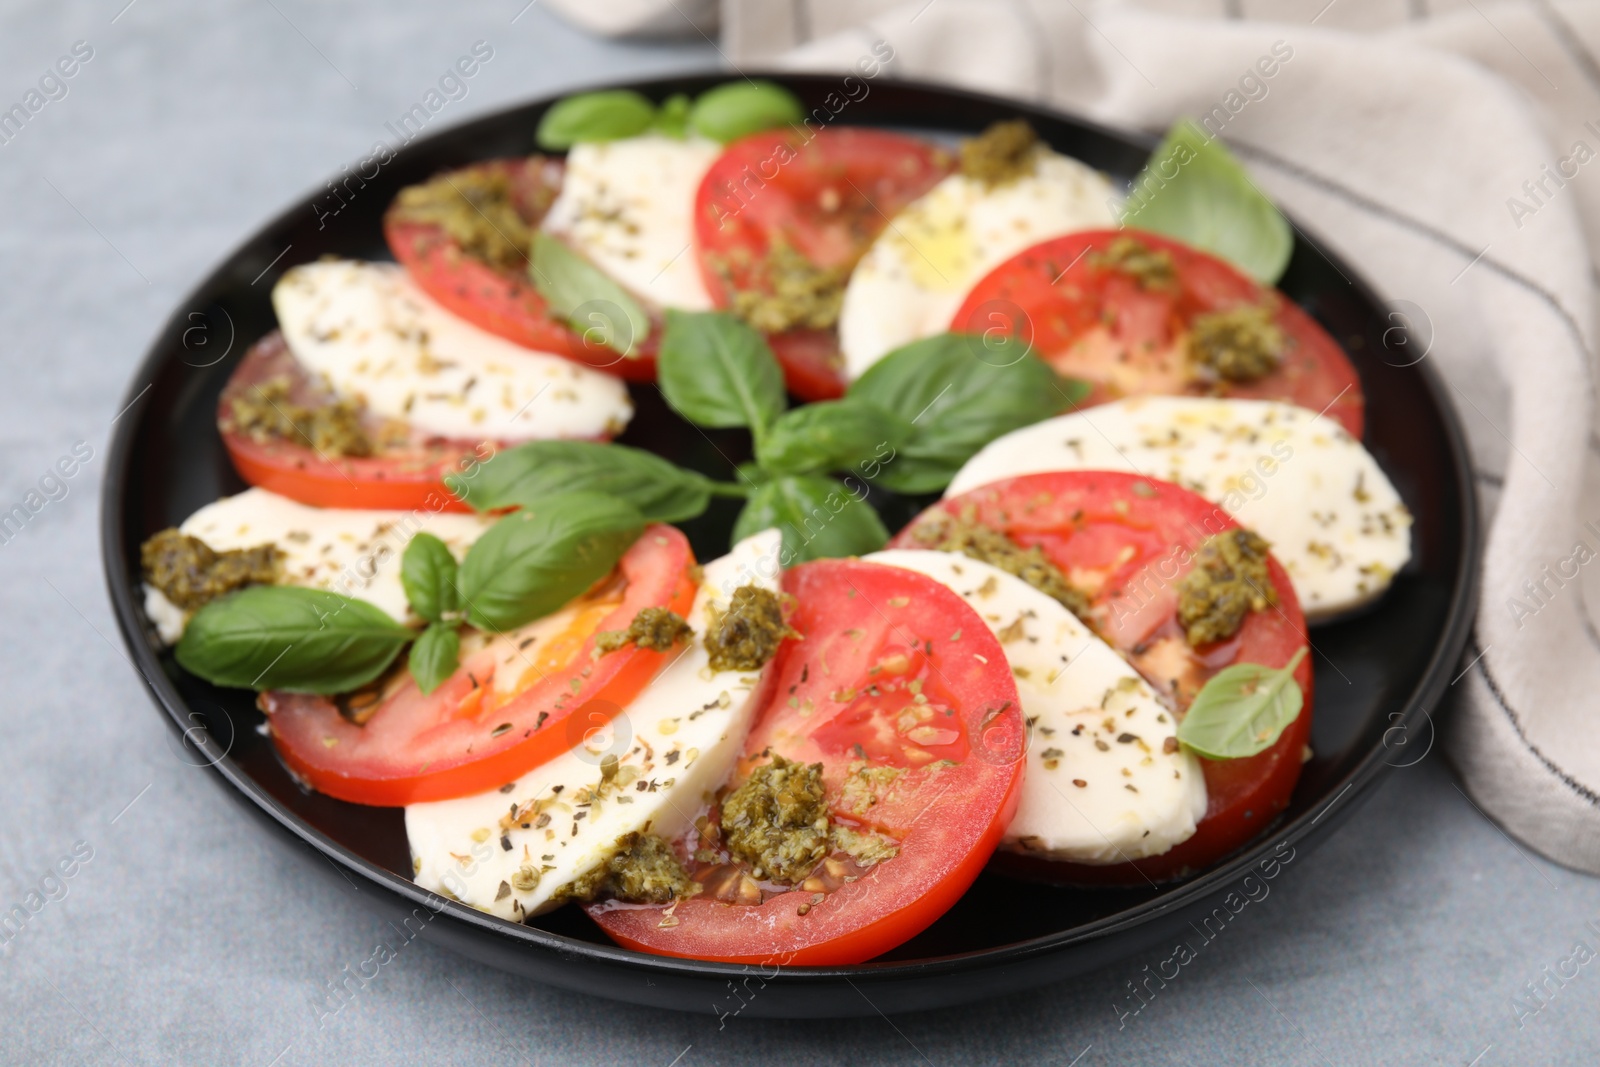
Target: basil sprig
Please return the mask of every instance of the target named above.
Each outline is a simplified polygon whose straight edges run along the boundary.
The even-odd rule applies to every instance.
[[[430,624],[411,646],[408,662],[409,668],[421,691],[428,695],[459,667],[459,642],[460,596],[457,581],[459,568],[455,557],[442,540],[426,532],[418,532],[406,547],[401,560],[401,583],[412,609]]]
[[[335,693],[359,688],[383,674],[414,633],[372,604],[323,590],[285,586],[260,586],[243,589],[205,605],[192,616],[175,651],[178,663],[188,672],[220,686],[322,693]]]
[[[626,358],[634,358],[650,333],[650,318],[643,306],[621,285],[552,235],[541,230],[535,233],[529,273],[534,286],[545,299],[553,313],[582,335],[586,342],[609,347]]]
[[[539,505],[555,494],[585,490],[608,494],[627,501],[649,522],[679,522],[702,514],[713,495],[744,495],[740,486],[717,483],[695,471],[684,469],[650,452],[619,444],[582,441],[547,440],[530,442],[502,452],[475,467],[470,475],[449,475],[445,480],[450,490],[476,510],[485,511]]]
[[[848,399],[811,403],[785,413],[773,423],[769,433],[756,441],[757,458],[762,468],[779,473],[808,473],[852,468],[874,453],[882,445],[899,450],[915,431],[908,421],[874,404],[859,398]]]
[[[1252,663],[1236,664],[1216,673],[1199,691],[1176,731],[1179,741],[1203,757],[1219,760],[1242,758],[1259,754],[1277,741],[1283,730],[1297,718],[1303,708],[1304,696],[1293,674],[1308,652],[1302,646],[1282,669]]]
[[[889,534],[875,510],[838,480],[814,474],[780,475],[759,485],[736,521],[732,537],[737,541],[774,526],[782,531],[785,546],[797,559],[807,559],[864,555],[884,547]]]
[[[562,99],[547,110],[536,131],[536,143],[548,150],[562,150],[583,142],[603,142],[636,136],[655,129],[669,136],[682,137],[689,131],[723,144],[758,131],[802,123],[805,114],[797,97],[774,82],[748,79],[714,87],[692,102],[683,94],[674,94],[659,106],[632,90],[607,90],[578,94]]]
[[[690,421],[707,428],[749,428],[758,441],[787,405],[782,371],[761,333],[728,314],[694,313],[668,310],[658,358],[658,384],[669,405]]]
[[[1252,181],[1240,163],[1217,138],[1213,138],[1191,120],[1182,119],[1171,128],[1133,184],[1121,221],[1126,225],[1171,236],[1230,261],[1263,284],[1273,285],[1284,273],[1293,249],[1293,232],[1286,218]]]

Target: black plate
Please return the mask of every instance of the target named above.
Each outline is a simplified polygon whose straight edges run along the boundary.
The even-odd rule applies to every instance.
[[[178,523],[204,504],[245,487],[230,465],[213,424],[217,395],[245,347],[275,325],[268,295],[286,268],[329,254],[388,259],[380,232],[381,213],[400,187],[474,160],[527,153],[547,100],[504,111],[413,142],[371,178],[369,170],[341,184],[343,208],[323,188],[276,219],[227,258],[172,315],[130,386],[111,452],[103,502],[103,551],[110,593],[125,641],[172,727],[245,808],[305,852],[311,868],[362,886],[362,898],[397,923],[413,911],[424,935],[482,963],[570,989],[655,1006],[724,1013],[740,1009],[727,983],[749,979],[764,987],[744,1010],[759,1016],[841,1016],[923,1009],[990,997],[1085,972],[1156,944],[1208,915],[1251,875],[1278,874],[1270,858],[1294,855],[1330,834],[1395,757],[1393,741],[1427,735],[1426,710],[1436,704],[1467,638],[1480,530],[1464,439],[1442,388],[1426,362],[1412,366],[1386,309],[1354,272],[1300,235],[1282,286],[1345,346],[1360,372],[1367,397],[1367,442],[1415,516],[1414,558],[1376,610],[1318,631],[1313,750],[1287,812],[1271,834],[1209,871],[1176,886],[1122,891],[1055,890],[985,874],[950,912],[917,938],[876,962],[852,967],[791,968],[753,980],[749,967],[653,957],[614,947],[578,909],[566,908],[521,927],[428,894],[412,884],[401,810],[360,807],[301,790],[277,762],[249,693],[216,689],[185,675],[161,649],[141,611],[137,547],[150,533]],[[1022,115],[1056,148],[1125,181],[1140,169],[1154,142],[1012,101],[904,82],[877,82],[863,100],[847,104],[837,121],[944,133],[977,131],[995,120]],[[633,389],[638,414],[625,439],[723,477],[728,463],[700,434],[685,433],[651,386]],[[686,526],[702,559],[724,551],[733,512],[725,506]],[[813,108],[842,101],[837,77],[774,75]],[[633,85],[652,98],[701,91],[725,78],[711,75]],[[714,443],[727,456],[744,459],[747,441],[730,432]],[[891,527],[914,502],[889,500]]]

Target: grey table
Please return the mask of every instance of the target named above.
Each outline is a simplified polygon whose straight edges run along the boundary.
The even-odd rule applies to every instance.
[[[969,1009],[818,1025],[676,1015],[621,1007],[515,981],[416,940],[336,1014],[326,994],[391,934],[359,902],[282,853],[171,747],[115,637],[98,561],[97,493],[110,426],[141,350],[189,285],[266,217],[360,156],[477,40],[494,56],[434,120],[440,126],[528,96],[592,81],[715,64],[713,46],[595,43],[521,0],[455,4],[249,0],[182,7],[171,0],[34,1],[0,13],[0,109],[21,101],[59,57],[93,50],[0,148],[0,451],[0,512],[39,491],[43,507],[0,553],[0,911],[40,894],[21,931],[0,933],[0,1060],[7,1062],[265,1064],[440,1062],[704,1064],[751,1062],[1036,1062],[1062,1064],[1592,1064],[1600,1060],[1600,968],[1584,966],[1600,943],[1600,883],[1521,852],[1463,797],[1437,751],[1396,772],[1329,845],[1301,857],[1148,1003],[1131,1000],[1127,985],[1170,953],[1154,952],[1089,977]],[[68,479],[46,476],[73,450],[91,455]]]

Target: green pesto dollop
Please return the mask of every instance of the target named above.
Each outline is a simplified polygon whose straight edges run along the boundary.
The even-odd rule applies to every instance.
[[[871,867],[891,859],[898,855],[898,846],[885,836],[869,831],[858,830],[835,823],[830,832],[830,842],[834,848],[847,854],[859,867]]]
[[[1103,249],[1092,252],[1086,257],[1091,264],[1103,270],[1117,271],[1133,278],[1142,290],[1172,289],[1177,283],[1176,269],[1170,253],[1164,249],[1156,249],[1133,237],[1123,235],[1115,238]]]
[[[173,527],[156,533],[141,545],[141,562],[145,580],[177,606],[187,611],[197,610],[214,599],[249,585],[272,584],[279,575],[283,553],[272,544],[219,552]]]
[[[440,175],[427,182],[403,188],[390,209],[389,218],[394,221],[438,225],[468,254],[500,270],[521,274],[527,270],[534,230],[515,202],[511,175],[501,167],[472,167]]]
[[[616,851],[608,860],[574,881],[554,896],[563,901],[571,899],[592,900],[601,897],[636,903],[663,905],[698,894],[702,887],[690,877],[669,844],[657,835],[646,833],[629,833],[618,839]]]
[[[709,656],[709,665],[713,671],[757,671],[770,661],[784,638],[792,633],[784,618],[782,599],[776,592],[753,585],[745,585],[736,589],[730,598],[728,609],[724,613],[713,608],[708,614],[708,624],[703,640]]]
[[[596,647],[603,654],[615,651],[631,643],[639,648],[660,652],[669,651],[677,642],[693,637],[693,630],[683,618],[669,609],[658,607],[646,607],[635,616],[626,630],[604,631],[596,635]]]
[[[848,273],[845,269],[819,267],[779,236],[773,239],[766,254],[751,275],[751,282],[741,286],[733,286],[731,273],[724,268],[718,271],[733,294],[731,309],[734,315],[756,329],[771,334],[798,328],[829,329],[837,323]]]
[[[830,819],[825,799],[821,763],[802,764],[775,755],[770,763],[755,767],[747,780],[723,800],[720,823],[724,844],[733,858],[750,866],[754,876],[782,884],[794,884],[805,878],[830,852]]]
[[[1179,583],[1178,618],[1192,647],[1224,640],[1235,634],[1251,610],[1260,611],[1276,602],[1276,594],[1268,572],[1269,544],[1255,533],[1244,529],[1237,529],[1208,538],[1199,546],[1194,567]]]
[[[963,175],[990,188],[1008,184],[1033,173],[1040,145],[1038,135],[1026,121],[1018,119],[993,124],[977,137],[966,139],[960,146],[960,167]]]
[[[1264,304],[1255,304],[1196,316],[1191,324],[1187,347],[1191,361],[1211,374],[1229,382],[1247,382],[1259,379],[1273,372],[1281,362],[1286,343],[1285,333],[1276,323],[1272,308]]]
[[[1045,555],[1039,546],[1023,548],[1004,534],[967,516],[957,517],[942,513],[935,513],[922,520],[913,530],[913,538],[921,548],[959,553],[994,566],[1021,579],[1057,601],[1080,617],[1087,617],[1090,602]]]
[[[246,434],[259,441],[276,438],[306,445],[325,456],[365,457],[373,454],[374,443],[362,424],[362,406],[342,399],[318,406],[298,404],[291,400],[292,386],[286,377],[277,377],[252,387],[245,395],[233,397],[230,407],[231,429]]]

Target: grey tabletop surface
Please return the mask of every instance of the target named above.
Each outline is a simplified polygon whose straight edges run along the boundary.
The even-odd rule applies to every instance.
[[[1526,854],[1474,809],[1436,749],[1393,773],[1328,844],[1297,859],[1256,903],[1147,1003],[1131,1001],[1126,984],[1171,953],[1155,951],[1090,976],[964,1009],[823,1023],[725,1019],[631,1008],[508,979],[419,939],[337,1013],[327,1014],[325,991],[391,934],[361,905],[267,840],[209,776],[178,759],[117,639],[98,562],[97,497],[111,425],[142,349],[186,289],[261,222],[359,157],[478,40],[494,54],[435,121],[442,126],[523,98],[603,79],[717,65],[711,43],[602,43],[581,36],[526,0],[450,4],[245,0],[185,5],[170,0],[10,1],[0,11],[0,108],[23,102],[60,56],[80,56],[72,78],[46,82],[30,121],[0,146],[0,511],[30,500],[43,505],[0,554],[0,911],[21,903],[27,922],[0,938],[0,1062],[266,1064],[458,1062],[691,1065],[752,1062],[1152,1064],[1591,1064],[1600,1061],[1600,968],[1586,968],[1600,942],[1600,883]],[[81,462],[69,479],[50,474],[75,449]]]

